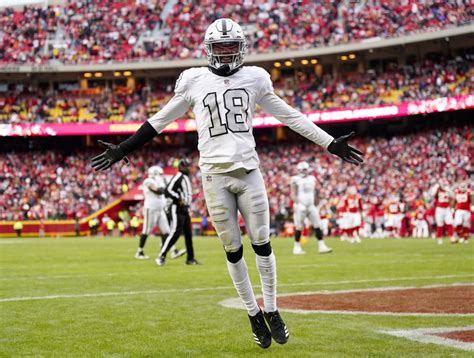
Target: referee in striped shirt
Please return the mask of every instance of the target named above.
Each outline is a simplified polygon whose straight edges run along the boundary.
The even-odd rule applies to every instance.
[[[191,181],[189,177],[190,173],[190,162],[186,159],[180,159],[178,166],[178,172],[171,180],[167,186],[165,191],[165,195],[172,200],[172,204],[170,208],[170,233],[166,238],[159,255],[156,259],[156,263],[160,266],[163,266],[168,252],[178,239],[182,232],[184,233],[187,253],[186,265],[195,265],[200,264],[194,257],[194,253],[192,239],[191,220],[189,210],[192,200],[192,190]]]

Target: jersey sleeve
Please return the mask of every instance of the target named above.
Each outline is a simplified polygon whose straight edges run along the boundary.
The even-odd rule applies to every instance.
[[[148,119],[148,121],[159,134],[171,123],[185,114],[190,107],[190,103],[188,99],[188,93],[187,86],[188,88],[189,75],[188,71],[183,71],[176,82],[175,87],[175,94],[171,100],[157,113]]]
[[[186,97],[187,86],[187,82],[189,77],[189,75],[188,71],[183,71],[180,75],[176,81],[174,90],[175,94],[178,94],[184,96],[182,97]]]
[[[434,186],[430,188],[429,193],[429,194],[431,197],[436,199],[436,197],[438,193],[439,188],[439,184],[435,184]]]
[[[256,70],[256,76],[255,76],[257,83],[258,88],[257,103],[259,103],[262,98],[267,94],[273,93],[275,91],[274,90],[270,75],[266,70],[257,67]]]
[[[150,189],[150,188],[154,190],[156,190],[153,187],[154,181],[150,178],[148,178],[143,182],[143,186]]]
[[[281,122],[293,130],[306,138],[323,147],[327,148],[334,139],[332,136],[316,125],[300,112],[289,105],[272,91],[270,92],[266,92],[257,102],[263,109],[267,113],[272,115]]]
[[[165,179],[159,179],[161,180],[156,180],[156,183],[157,189],[164,189],[166,188],[166,184],[164,180]]]

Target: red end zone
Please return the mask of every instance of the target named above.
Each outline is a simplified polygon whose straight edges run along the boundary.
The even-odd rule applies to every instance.
[[[278,299],[278,305],[280,309],[291,311],[310,312],[330,311],[344,313],[369,313],[418,314],[474,314],[474,285],[460,284],[461,285],[434,286],[415,288],[386,288],[315,293],[309,293],[289,295],[281,295]],[[261,298],[258,304],[263,305]]]
[[[470,329],[472,330],[459,331],[455,331],[444,333],[439,333],[433,334],[433,335],[441,337],[468,343],[474,343],[474,329]]]

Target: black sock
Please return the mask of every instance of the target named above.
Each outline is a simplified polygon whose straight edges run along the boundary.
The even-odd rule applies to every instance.
[[[168,235],[169,234],[162,234],[161,237],[161,247],[163,247],[165,243],[166,239]]]
[[[140,239],[139,246],[139,250],[143,251],[143,249],[145,245],[148,235],[144,234],[141,234]]]
[[[296,230],[295,233],[295,241],[298,242],[300,241],[301,236],[301,232],[300,230]]]
[[[314,231],[315,231],[315,235],[318,241],[324,240],[323,239],[323,234],[320,228],[315,228]]]

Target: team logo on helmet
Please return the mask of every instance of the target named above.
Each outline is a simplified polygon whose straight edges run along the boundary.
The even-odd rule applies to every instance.
[[[163,175],[163,170],[160,166],[154,165],[156,166],[151,166],[148,170],[148,176],[151,177],[158,177]]]
[[[225,66],[229,66],[229,72],[233,71],[241,66],[243,62],[247,45],[246,40],[241,27],[231,19],[223,18],[217,20],[209,26],[205,34],[204,45],[208,60],[209,66],[217,70]]]
[[[307,162],[303,161],[303,162],[298,163],[296,168],[297,168],[298,173],[302,175],[306,175],[308,172],[309,168],[309,164]]]

